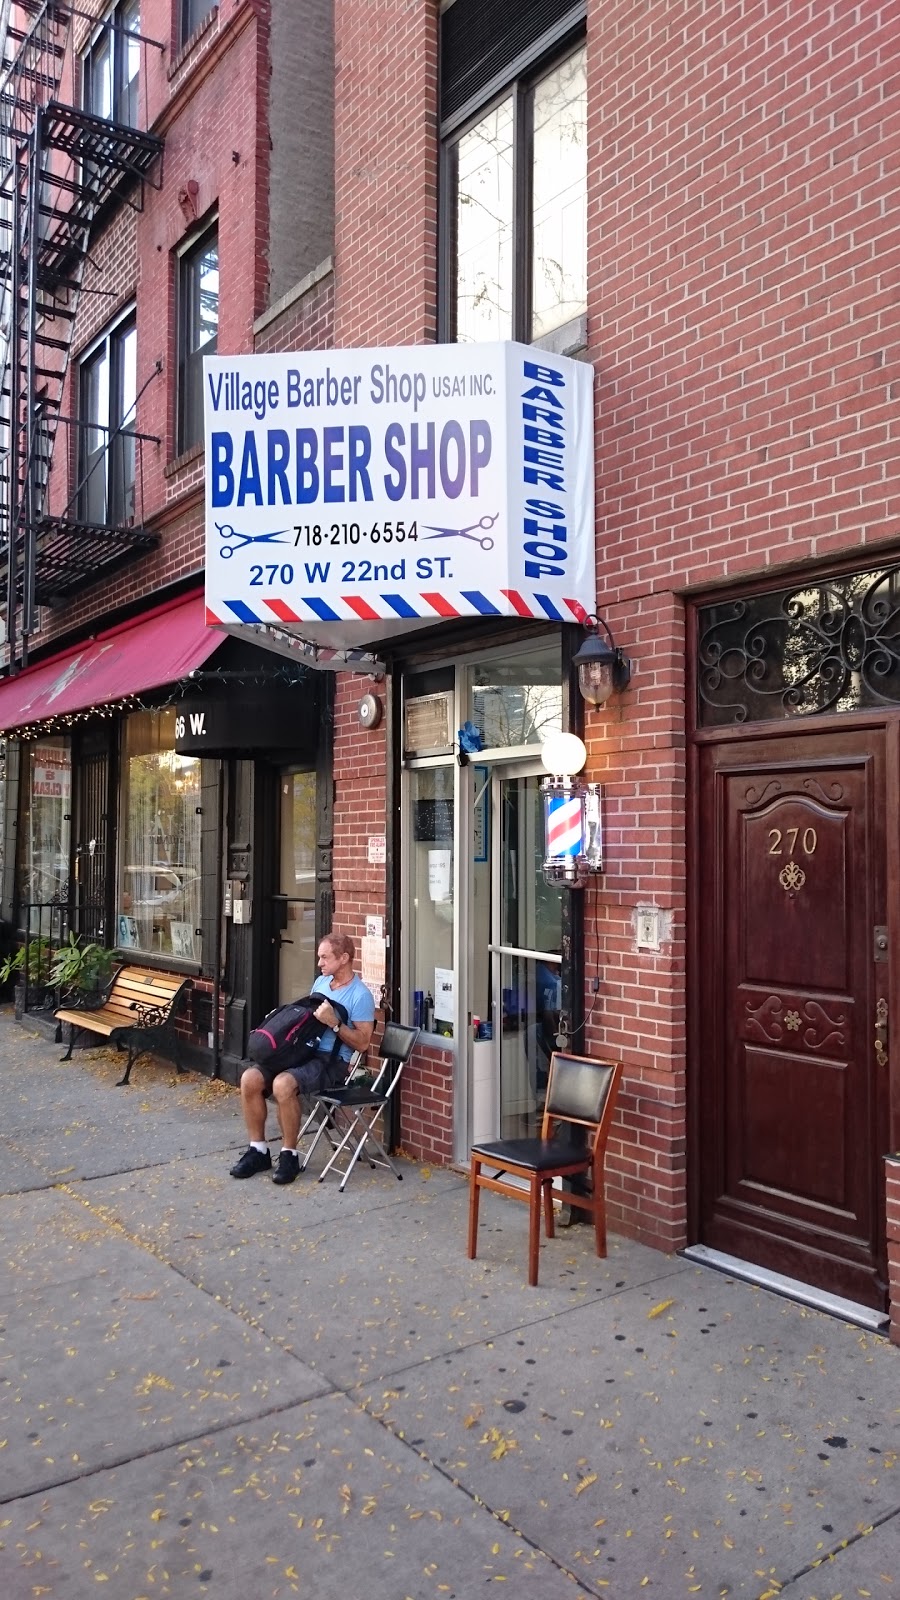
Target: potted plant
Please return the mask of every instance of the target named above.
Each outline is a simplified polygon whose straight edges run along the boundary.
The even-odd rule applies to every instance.
[[[41,935],[30,939],[8,954],[0,965],[0,988],[8,983],[11,977],[15,980],[15,1005],[17,1020],[24,1016],[26,983],[29,991],[39,995],[43,1000],[46,988],[50,982],[48,940]]]
[[[99,996],[107,986],[116,960],[115,951],[93,942],[82,943],[78,934],[70,932],[66,943],[57,948],[50,967],[49,983],[62,994],[77,995],[82,1002],[89,1002],[92,996]]]

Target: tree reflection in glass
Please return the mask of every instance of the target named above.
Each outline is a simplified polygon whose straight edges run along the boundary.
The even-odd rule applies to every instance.
[[[533,95],[533,197],[532,338],[538,338],[574,319],[586,310],[586,63],[583,49],[567,59],[536,85]]]
[[[460,139],[456,147],[457,179],[456,222],[457,236],[457,341],[466,342],[509,339],[512,335],[513,272],[513,101],[509,96]]]

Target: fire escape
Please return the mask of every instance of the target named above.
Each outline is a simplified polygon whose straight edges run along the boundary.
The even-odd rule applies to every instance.
[[[141,210],[145,182],[160,184],[162,140],[125,122],[81,108],[61,87],[65,65],[76,78],[71,43],[72,18],[87,14],[57,0],[24,0],[12,8],[3,0],[0,21],[6,33],[0,84],[0,562],[4,563],[8,658],[11,671],[25,664],[39,606],[56,606],[157,545],[159,537],[142,525],[141,452],[148,439],[134,431],[134,406],[114,428],[63,414],[62,403],[79,299],[96,288],[84,282],[97,226],[121,202]],[[136,31],[137,8],[119,6],[91,37],[94,50],[106,33],[119,35],[117,49],[162,48]],[[113,461],[123,479],[124,493],[93,494],[90,480],[110,472]],[[137,121],[137,104],[125,107]],[[113,95],[110,110],[121,111]],[[69,471],[77,482],[70,493]]]

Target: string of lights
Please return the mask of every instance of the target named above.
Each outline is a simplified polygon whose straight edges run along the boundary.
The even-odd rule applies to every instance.
[[[159,712],[173,707],[192,691],[202,690],[218,683],[223,685],[238,683],[248,688],[281,685],[300,688],[307,682],[307,669],[286,661],[283,666],[255,669],[204,668],[195,670],[185,677],[162,688],[147,692],[147,699],[138,693],[132,693],[112,701],[87,706],[0,731],[0,739],[18,739],[24,742],[31,742],[50,735],[63,733],[89,720],[111,720],[119,716],[139,712]]]

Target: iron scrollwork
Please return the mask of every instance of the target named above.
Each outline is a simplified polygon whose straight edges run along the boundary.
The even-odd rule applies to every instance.
[[[900,566],[798,584],[785,590],[703,607],[699,612],[698,683],[700,725],[817,715],[900,703]]]

